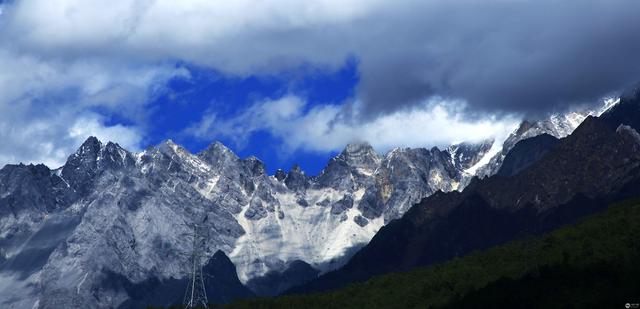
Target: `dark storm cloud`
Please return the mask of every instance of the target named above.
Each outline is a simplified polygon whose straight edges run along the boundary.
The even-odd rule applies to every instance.
[[[9,42],[11,47],[20,51],[50,57],[74,60],[95,57],[126,59],[133,64],[178,59],[210,67],[225,73],[239,76],[273,74],[308,64],[335,69],[350,57],[358,58],[361,83],[357,91],[363,114],[371,118],[411,106],[433,96],[466,100],[474,111],[530,113],[560,109],[571,104],[592,101],[611,92],[622,89],[640,78],[640,17],[640,0],[419,0],[378,1],[374,0],[266,1],[257,4],[252,1],[181,3],[139,1],[134,3],[126,2],[65,0],[53,7],[45,0],[20,1],[0,37]]]
[[[384,134],[400,131],[413,119],[440,124],[429,117],[415,118],[412,113],[426,112],[425,102],[434,97],[465,100],[470,109],[462,112],[457,108],[452,117],[501,113],[531,116],[594,100],[640,81],[640,1],[636,0],[388,0],[278,0],[192,1],[38,0],[0,1],[0,113],[0,136],[5,146],[0,148],[0,164],[24,158],[36,162],[55,157],[59,164],[84,134],[75,132],[68,127],[94,128],[97,135],[128,130],[131,143],[142,140],[144,128],[155,125],[143,116],[128,120],[138,126],[121,128],[94,114],[97,109],[113,113],[130,108],[142,114],[148,107],[148,94],[176,76],[188,78],[189,73],[175,67],[175,63],[187,63],[213,70],[229,78],[281,75],[306,67],[337,70],[349,59],[357,59],[359,75],[355,98],[346,102],[312,102],[320,106],[321,119],[336,135],[328,134],[332,147],[341,147],[344,126],[352,136],[379,140],[381,135],[388,136],[388,146],[399,137]],[[443,133],[414,124],[415,131],[438,143]],[[57,102],[46,112],[55,117],[34,117],[43,109],[36,103],[52,99]],[[262,114],[277,113],[282,105],[264,105],[273,109]],[[384,127],[385,119],[392,119],[393,127]],[[236,109],[234,102],[223,102]]]
[[[364,102],[366,115],[375,116],[410,106],[432,95],[467,100],[472,110],[532,114],[561,109],[576,103],[592,102],[603,96],[626,87],[640,79],[640,1],[544,1],[439,1],[393,9],[368,19],[357,27],[361,32],[356,34],[361,45],[358,50],[361,61],[361,84],[358,90]]]

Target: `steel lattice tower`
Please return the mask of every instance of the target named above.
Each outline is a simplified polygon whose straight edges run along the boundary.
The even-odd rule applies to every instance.
[[[204,281],[202,261],[203,253],[204,238],[200,232],[200,230],[203,226],[195,224],[192,227],[192,235],[193,247],[190,259],[189,279],[185,293],[183,303],[186,308],[193,308],[200,307],[207,308],[208,301]]]

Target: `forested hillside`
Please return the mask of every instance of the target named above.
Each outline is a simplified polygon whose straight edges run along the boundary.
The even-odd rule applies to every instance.
[[[622,308],[626,302],[638,302],[640,298],[640,262],[640,200],[630,200],[611,206],[602,213],[585,218],[575,225],[565,227],[542,236],[513,242],[430,267],[420,268],[404,273],[395,273],[376,277],[364,283],[350,285],[346,288],[328,293],[247,300],[230,304],[223,308],[447,308],[474,307],[534,307],[545,308],[561,306],[578,307]]]

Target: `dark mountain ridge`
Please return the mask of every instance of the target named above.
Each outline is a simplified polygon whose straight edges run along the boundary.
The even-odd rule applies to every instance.
[[[625,303],[636,303],[640,301],[640,286],[636,284],[640,271],[640,240],[637,236],[640,231],[640,200],[632,199],[609,207],[604,211],[581,219],[576,223],[539,236],[510,242],[435,265],[415,268],[409,271],[376,276],[363,283],[355,283],[333,292],[282,296],[274,298],[258,298],[234,302],[222,308],[624,308]]]
[[[500,168],[496,174],[505,177],[514,176],[537,161],[552,149],[555,147],[559,140],[553,136],[548,134],[542,134],[518,142],[505,157],[505,158]]]
[[[476,178],[461,192],[436,192],[413,207],[400,219],[392,221],[378,232],[367,246],[360,251],[341,269],[328,273],[301,287],[292,289],[288,293],[301,293],[334,289],[350,282],[364,281],[374,275],[398,271],[405,271],[418,266],[428,265],[464,255],[472,251],[489,247],[529,235],[542,233],[572,222],[585,215],[599,211],[612,202],[640,195],[640,145],[637,132],[630,126],[615,124],[620,118],[603,115],[602,119],[590,116],[569,136],[560,140],[553,147],[515,175],[508,177],[497,175],[480,180]],[[631,98],[623,98],[621,107],[627,110],[638,105],[637,97]],[[636,112],[633,117],[624,112],[626,119],[640,119],[640,113]],[[608,111],[609,115],[618,115],[617,106]]]
[[[398,148],[381,157],[367,144],[348,145],[341,154],[330,161],[320,176],[308,177],[298,166],[271,177],[265,173],[264,163],[254,157],[241,159],[222,144],[216,142],[196,156],[170,140],[135,154],[111,142],[104,144],[92,136],[59,169],[51,170],[44,166],[7,165],[0,173],[0,274],[8,283],[0,287],[0,307],[33,307],[36,303],[43,308],[82,307],[113,308],[139,300],[139,293],[149,286],[162,290],[163,283],[182,277],[186,262],[183,252],[190,251],[190,242],[183,236],[187,223],[200,219],[204,214],[213,219],[207,222],[206,256],[211,259],[218,250],[224,251],[235,264],[237,277],[246,284],[253,280],[255,290],[267,295],[315,277],[315,269],[325,271],[339,267],[358,249],[370,240],[381,225],[400,216],[424,197],[438,191],[451,191],[461,188],[470,175],[467,170],[483,160],[490,151],[490,141],[477,145],[460,145],[443,150]],[[433,259],[443,259],[504,240],[499,234],[501,228],[517,234],[537,211],[535,207],[501,207],[499,192],[477,190],[433,198],[459,202],[466,207],[441,207],[442,218],[454,214],[452,219],[426,218],[433,221],[432,234],[449,242],[398,238],[397,257],[388,253],[390,270],[422,263],[427,259],[419,250],[424,243],[438,253]],[[547,131],[551,126],[538,126],[510,139],[513,145],[522,138]],[[637,132],[625,127],[612,127],[613,131],[631,141],[636,141]],[[527,159],[525,172],[547,158],[548,154]],[[540,197],[527,196],[521,201],[527,205],[533,201],[547,203],[545,187]],[[294,275],[287,268],[294,260],[302,260],[313,268],[296,265]],[[488,228],[481,223],[493,220],[501,224]],[[574,126],[565,125],[557,127],[568,133]],[[461,232],[466,228],[477,230],[475,235]],[[411,234],[417,238],[425,236],[419,231]],[[589,190],[583,196],[590,200]],[[518,213],[517,219],[510,212]]]

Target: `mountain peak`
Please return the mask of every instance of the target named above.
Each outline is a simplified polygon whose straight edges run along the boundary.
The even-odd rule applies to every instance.
[[[214,141],[207,147],[210,148],[222,149],[226,151],[231,151],[228,147],[221,142],[219,141]]]
[[[463,142],[452,145],[446,148],[445,150],[450,157],[452,163],[455,167],[466,170],[477,164],[491,149],[495,141],[492,137],[478,142]]]
[[[62,178],[66,180],[72,188],[78,192],[87,192],[92,186],[94,175],[98,173],[98,163],[103,145],[95,136],[90,136],[78,149],[75,153],[68,158],[67,161],[63,167],[61,173]]]
[[[375,151],[371,145],[367,142],[360,142],[356,143],[351,143],[347,144],[345,148],[342,152],[343,154],[347,155],[360,153],[365,152],[371,153],[375,153]]]
[[[626,90],[620,98],[619,102],[608,109],[599,117],[606,122],[611,128],[616,129],[621,124],[627,125],[637,130],[640,130],[640,85]]]
[[[158,145],[158,150],[166,155],[171,156],[174,154],[179,154],[190,153],[185,149],[181,146],[170,139],[167,139]]]
[[[76,181],[85,182],[89,180],[89,178],[103,170],[111,169],[111,170],[129,167],[135,165],[135,160],[131,153],[126,150],[116,143],[110,141],[104,144],[94,136],[90,136],[78,149],[75,153],[68,158],[60,173],[62,177],[71,183]]]
[[[235,153],[219,141],[214,141],[216,142],[211,143],[207,148],[198,154],[198,157],[212,165],[216,166],[224,162],[235,161],[239,161],[240,159]]]
[[[70,164],[78,163],[80,161],[84,161],[85,166],[89,162],[95,162],[99,155],[104,145],[94,136],[90,136],[81,144],[74,154],[69,156],[65,165],[66,167]]]
[[[99,140],[94,136],[89,136],[82,144],[78,149],[76,152],[76,155],[80,155],[84,154],[93,153],[97,154],[100,150],[102,146],[102,142]]]
[[[338,157],[338,158],[342,160],[348,165],[354,167],[373,167],[378,165],[382,158],[378,155],[370,144],[365,142],[361,143],[352,143],[348,144]]]
[[[279,181],[283,181],[286,177],[286,172],[282,169],[277,169],[274,175],[275,178]]]
[[[178,146],[177,142],[176,144],[172,139],[167,139],[162,142],[162,144],[164,144],[170,146]]]
[[[531,128],[534,124],[531,122],[527,120],[523,120],[520,124],[518,128],[515,133],[517,135],[521,135],[523,134]]]
[[[588,115],[585,119],[574,131],[570,137],[573,139],[582,138],[593,138],[593,134],[596,132],[601,134],[605,132],[611,132],[616,129],[609,127],[608,123],[600,118],[594,116]]]
[[[89,136],[83,143],[82,145],[97,144],[101,144],[101,141],[95,136]]]
[[[294,164],[290,171],[288,173],[284,181],[287,187],[292,190],[299,192],[304,190],[309,187],[309,180],[298,164]]]
[[[304,174],[304,173],[301,168],[298,164],[294,164],[291,169],[290,172],[290,173],[303,174]]]
[[[100,148],[105,150],[102,150],[108,153],[116,153],[116,152],[120,154],[124,153],[128,153],[129,152],[117,143],[109,141],[104,147]]]
[[[254,156],[250,156],[242,160],[245,164],[254,175],[262,175],[266,174],[266,169],[264,164],[261,160]]]

